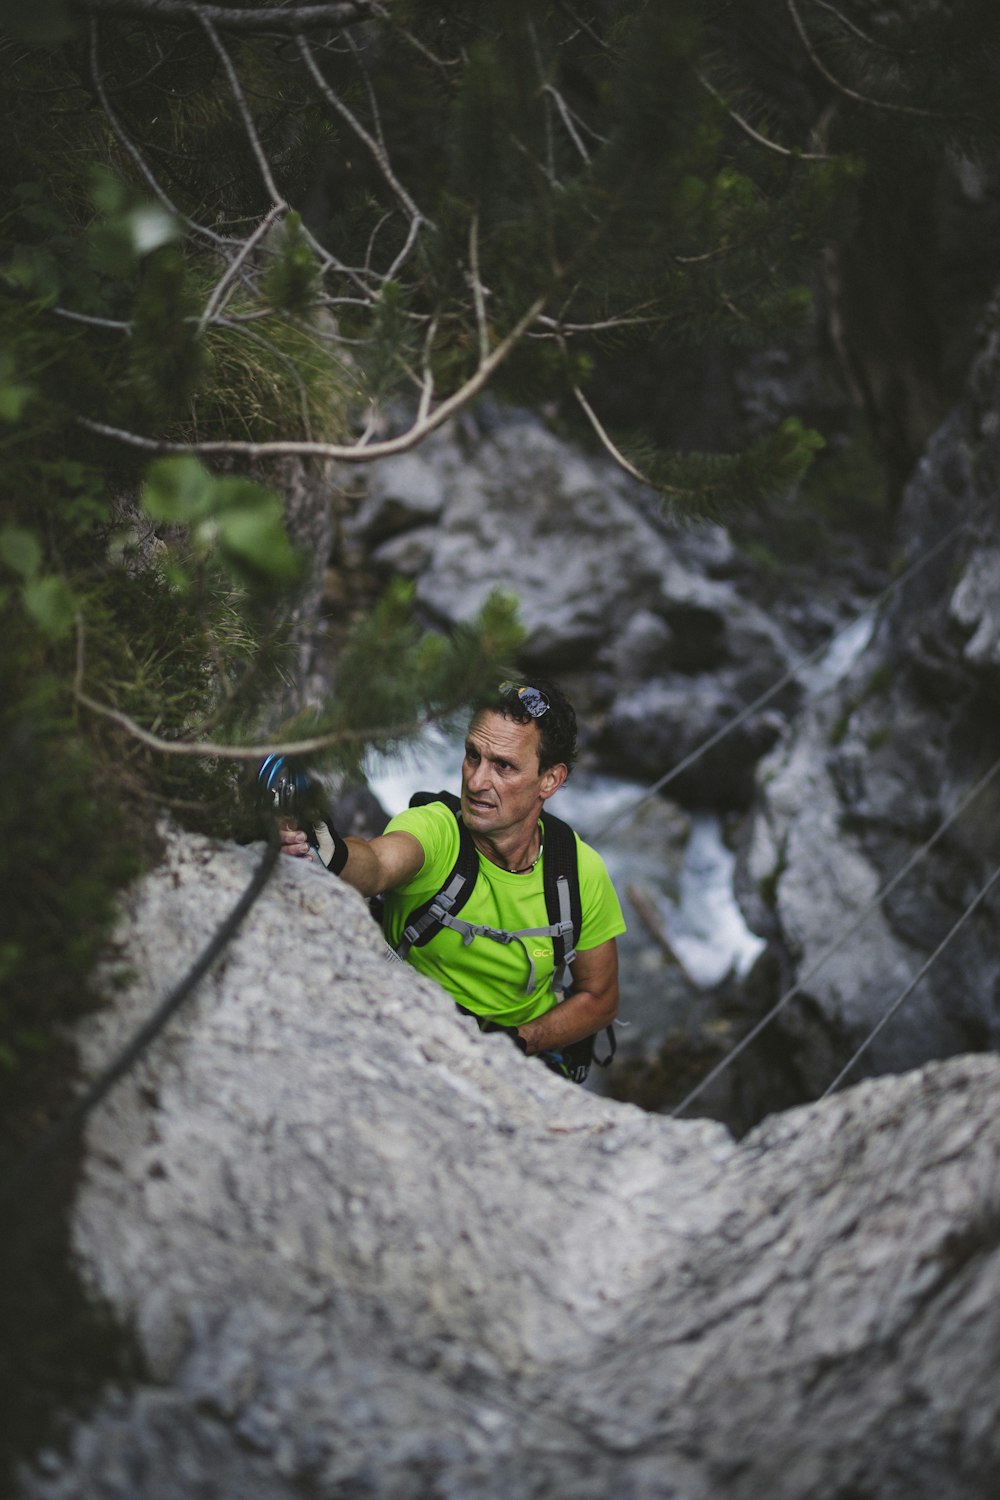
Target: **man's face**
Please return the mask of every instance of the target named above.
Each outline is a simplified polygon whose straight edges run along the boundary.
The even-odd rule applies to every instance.
[[[542,804],[564,781],[567,769],[559,764],[542,771],[539,766],[539,735],[536,723],[522,724],[487,709],[475,717],[467,733],[462,771],[461,807],[463,819],[472,832],[492,836],[537,819]]]

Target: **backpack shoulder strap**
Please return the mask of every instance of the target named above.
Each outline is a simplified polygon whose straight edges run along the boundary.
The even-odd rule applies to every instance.
[[[567,823],[547,812],[543,817],[545,850],[544,871],[544,890],[547,915],[550,923],[559,929],[553,939],[556,975],[563,970],[563,981],[567,982],[569,965],[574,961],[582,923],[582,916],[576,838],[573,830]]]
[[[460,816],[460,798],[448,791],[433,792],[419,791],[411,796],[409,805],[414,808],[441,801],[455,817],[459,835],[459,849],[455,864],[440,890],[408,915],[401,940],[396,950],[397,956],[404,959],[411,947],[425,945],[441,930],[443,917],[459,911],[471,895],[479,870],[478,853],[471,837]]]
[[[555,972],[562,966],[565,992],[569,994],[572,980],[569,968],[575,957],[582,925],[582,906],[580,894],[577,841],[572,828],[560,819],[547,815],[543,818],[546,850],[544,881],[547,913],[552,924],[565,925],[567,909],[569,913],[570,934],[565,941],[560,935],[554,936]],[[616,1052],[617,1043],[613,1023],[604,1028],[609,1048],[605,1058],[597,1058],[594,1048],[596,1034],[561,1050],[563,1056],[576,1050],[582,1060],[569,1075],[577,1082],[585,1081],[591,1061],[604,1069],[610,1064]]]

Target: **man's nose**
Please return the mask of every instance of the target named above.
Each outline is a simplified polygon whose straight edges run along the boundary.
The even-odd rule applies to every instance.
[[[488,766],[482,760],[473,765],[467,764],[466,773],[466,783],[470,791],[483,790],[488,786],[489,782]]]

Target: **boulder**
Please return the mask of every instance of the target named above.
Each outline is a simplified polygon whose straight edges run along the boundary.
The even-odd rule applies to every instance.
[[[726,575],[734,570],[734,549],[718,525],[666,528],[649,495],[604,458],[595,458],[551,432],[530,412],[501,411],[489,404],[451,423],[414,453],[371,465],[363,498],[345,530],[367,549],[381,571],[416,580],[418,600],[433,620],[454,626],[472,619],[491,590],[499,587],[518,596],[526,629],[525,660],[537,666],[566,671],[596,660],[631,684],[650,673],[706,671],[733,661],[760,677],[787,654],[779,631],[757,607],[741,597]]]
[[[418,602],[436,624],[455,625],[471,620],[495,587],[517,595],[526,636],[522,654],[526,668],[573,675],[589,717],[605,727],[592,748],[608,768],[656,776],[788,672],[790,654],[784,630],[749,594],[750,573],[738,585],[735,553],[725,531],[716,525],[667,527],[653,497],[603,458],[595,458],[549,431],[536,416],[489,405],[450,424],[414,454],[372,465],[366,493],[347,529],[383,572],[414,580]],[[754,765],[781,729],[773,714],[791,711],[801,690],[793,680],[764,716],[747,725],[677,788],[679,797],[729,807],[747,804]]]
[[[847,1494],[898,1500],[988,1500],[1000,1462],[1000,1402],[995,1377],[1000,1318],[998,1059],[970,1057],[869,1084],[767,1121],[738,1145],[714,1122],[659,1118],[568,1085],[518,1053],[503,1035],[481,1036],[431,983],[385,958],[362,899],[317,868],[284,860],[229,948],[182,1011],[90,1120],[74,1222],[76,1252],[92,1286],[133,1329],[147,1367],[133,1385],[95,1392],[90,1412],[67,1419],[65,1444],[21,1466],[17,1500],[264,1500],[439,1497],[666,1500],[842,1500]],[[209,938],[249,880],[261,852],[170,833],[164,863],[129,893],[105,976],[113,1001],[80,1035],[88,1073],[105,1066]]]
[[[730,673],[675,675],[618,694],[609,715],[605,753],[614,763],[651,782],[677,766],[724,729],[728,730],[716,746],[702,754],[670,783],[671,795],[685,803],[727,810],[745,808],[753,795],[755,764],[781,733],[782,721],[773,710],[754,713],[735,729],[727,729],[746,706]]]

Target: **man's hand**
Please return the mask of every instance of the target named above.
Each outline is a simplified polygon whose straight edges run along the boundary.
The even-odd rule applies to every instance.
[[[341,877],[367,897],[403,883],[419,871],[424,861],[423,848],[412,835],[399,831],[369,840],[349,835],[344,841],[348,851],[348,861],[341,873]],[[278,820],[282,854],[317,861],[317,856],[309,844],[305,833],[287,817]]]
[[[313,859],[313,853],[308,843],[306,834],[289,819],[284,818],[279,821],[279,835],[282,853],[295,857]]]

